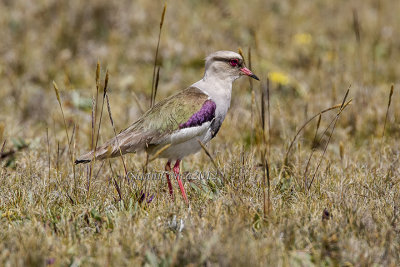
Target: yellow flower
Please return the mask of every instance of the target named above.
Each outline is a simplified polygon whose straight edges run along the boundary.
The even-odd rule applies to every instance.
[[[307,33],[299,33],[294,35],[294,42],[299,45],[307,45],[311,43],[312,42],[312,38],[311,34]]]
[[[1,217],[8,217],[8,218],[12,215],[12,211],[11,213],[8,209],[8,211],[4,212]]]
[[[336,58],[336,53],[333,51],[328,51],[324,54],[324,58],[328,61],[331,62],[335,60]]]
[[[269,79],[273,82],[281,85],[285,85],[289,84],[290,78],[284,73],[276,71],[273,71],[268,74]]]

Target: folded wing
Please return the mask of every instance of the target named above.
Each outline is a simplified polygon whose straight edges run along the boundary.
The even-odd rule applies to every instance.
[[[121,132],[115,137],[109,140],[99,147],[97,149],[95,154],[91,151],[79,157],[75,163],[86,163],[91,161],[94,157],[97,159],[104,159],[110,157],[115,157],[120,154],[133,153],[145,149],[150,146],[157,145],[165,142],[175,132],[187,128],[196,127],[214,119],[215,115],[215,103],[209,99],[209,96],[196,87],[190,87],[158,103],[129,127]]]

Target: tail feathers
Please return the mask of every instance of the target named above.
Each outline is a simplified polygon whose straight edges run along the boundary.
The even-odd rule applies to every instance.
[[[98,147],[95,153],[95,160],[102,160],[108,158],[118,157],[121,153],[124,154],[128,153],[135,152],[139,149],[141,149],[143,145],[141,143],[141,138],[134,138],[135,136],[121,136],[121,134],[116,137],[118,137],[119,145],[115,138],[108,141],[100,147]],[[93,151],[88,152],[82,155],[76,159],[75,164],[85,163],[89,163],[94,159],[94,155]]]
[[[104,159],[106,158],[113,157],[113,152],[111,146],[106,147],[102,146],[103,147],[98,148],[95,154],[95,159],[98,160]],[[93,151],[91,151],[82,155],[76,159],[75,164],[85,163],[89,163],[90,162],[94,159],[94,155]]]
[[[88,163],[92,160],[78,159],[76,161],[75,159],[75,164],[86,163]]]
[[[114,145],[107,142],[107,143],[97,149],[95,155],[94,155],[93,151],[91,151],[78,157],[76,161],[75,160],[75,164],[83,163],[87,163],[91,162],[94,158],[97,160],[102,160],[108,158],[112,158],[120,155],[120,150],[118,145]],[[128,152],[123,149],[123,148],[121,145],[121,153],[124,154]]]

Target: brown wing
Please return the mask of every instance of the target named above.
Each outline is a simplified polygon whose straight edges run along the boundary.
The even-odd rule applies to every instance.
[[[145,148],[150,145],[158,144],[164,137],[179,129],[180,125],[185,123],[195,114],[200,110],[209,97],[199,89],[194,87],[190,87],[174,95],[165,99],[157,104],[143,115],[129,127],[113,138],[109,140],[97,149],[96,154],[96,159],[102,159],[110,157],[114,157],[119,155],[119,147],[121,150],[122,154],[136,152]],[[83,163],[90,162],[94,156],[92,151],[79,157],[75,163]]]

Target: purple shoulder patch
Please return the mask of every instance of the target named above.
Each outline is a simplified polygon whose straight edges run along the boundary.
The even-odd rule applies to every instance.
[[[212,100],[208,100],[206,101],[205,101],[201,109],[190,117],[188,121],[179,125],[180,129],[192,127],[199,126],[204,123],[210,121],[215,117],[215,113],[216,105]]]

